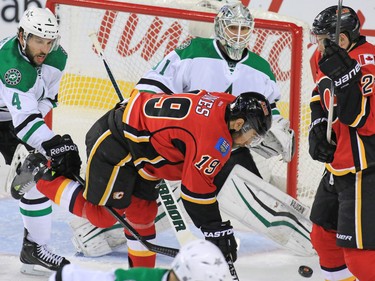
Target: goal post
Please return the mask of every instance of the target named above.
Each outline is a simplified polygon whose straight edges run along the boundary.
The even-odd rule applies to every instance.
[[[199,29],[212,29],[215,13],[191,8],[162,7],[154,0],[157,5],[138,4],[139,1],[79,0],[47,0],[46,4],[57,16],[60,24],[61,44],[68,54],[67,66],[60,85],[59,96],[59,107],[54,109],[53,126],[62,129],[65,133],[78,134],[72,139],[83,138],[88,127],[107,110],[115,105],[118,100],[116,93],[107,75],[102,61],[95,52],[89,34],[95,32],[109,64],[123,95],[127,96],[144,73],[154,66],[167,54],[185,41],[194,36],[192,26],[198,25]],[[252,11],[255,18],[255,26],[249,48],[269,61],[283,96],[277,104],[283,116],[289,120],[296,136],[296,157],[288,164],[284,163],[278,158],[266,160],[266,168],[271,174],[271,182],[278,186],[292,196],[306,202],[314,195],[322,169],[322,165],[318,165],[308,156],[307,134],[310,116],[309,109],[310,94],[314,86],[309,65],[307,50],[309,31],[306,24],[273,13]],[[73,130],[72,124],[64,125],[70,117],[78,128]],[[81,121],[87,115],[86,128]],[[80,150],[85,150],[84,143]]]

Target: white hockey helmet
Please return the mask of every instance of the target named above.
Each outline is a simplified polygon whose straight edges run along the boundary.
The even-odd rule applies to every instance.
[[[244,50],[247,46],[250,40],[250,38],[254,25],[254,20],[248,8],[244,6],[241,2],[238,2],[230,4],[224,5],[220,10],[215,18],[214,25],[215,23],[215,33],[216,37],[224,47],[229,57],[234,60],[240,60],[242,56]],[[229,28],[233,26],[239,27],[236,34]],[[243,28],[247,29],[245,33],[240,33]]]
[[[23,28],[23,37],[26,43],[29,35],[32,34],[42,38],[55,40],[54,43],[52,50],[56,50],[59,44],[59,29],[57,20],[54,14],[47,8],[31,7],[25,11],[19,23],[19,28]],[[24,48],[27,47],[25,43]]]
[[[184,281],[225,281],[230,275],[228,265],[222,253],[216,245],[206,240],[199,239],[188,243],[182,247],[172,263],[172,269],[179,280]]]

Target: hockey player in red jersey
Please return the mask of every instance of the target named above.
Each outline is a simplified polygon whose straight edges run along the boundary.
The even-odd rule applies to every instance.
[[[105,228],[114,224],[115,220],[103,206],[115,207],[120,214],[125,214],[128,222],[143,236],[150,240],[154,239],[156,234],[154,221],[157,213],[158,184],[162,179],[173,180],[181,180],[181,197],[185,208],[195,225],[202,230],[206,238],[218,246],[225,256],[230,256],[235,262],[237,254],[237,246],[230,221],[222,221],[216,197],[218,191],[213,182],[215,176],[229,158],[232,148],[247,146],[266,134],[272,123],[271,108],[267,99],[262,94],[251,92],[244,93],[236,97],[223,93],[210,93],[202,90],[193,93],[173,95],[147,93],[134,90],[130,99],[124,104],[110,111],[96,122],[86,135],[86,146],[89,154],[86,175],[86,184],[84,188],[78,183],[64,177],[53,177],[48,171],[37,184],[37,188],[49,198],[78,216],[85,217],[94,225]],[[149,251],[126,232],[129,262],[130,266],[155,267],[155,253]],[[20,175],[14,179],[14,183],[20,185],[29,174],[32,180],[38,180],[43,173],[37,173],[36,178],[31,174],[35,167],[39,165],[38,155],[30,155],[23,164]]]
[[[314,224],[311,235],[313,245],[319,255],[321,267],[326,280],[375,280],[375,270],[373,266],[375,262],[375,229],[372,215],[375,211],[375,157],[374,153],[375,137],[375,101],[374,97],[375,87],[375,46],[367,42],[365,37],[360,35],[360,23],[357,15],[354,10],[349,7],[342,7],[340,30],[338,44],[334,43],[335,33],[337,22],[337,6],[332,6],[320,12],[314,20],[312,32],[316,37],[322,56],[318,63],[317,86],[313,92],[311,102],[311,123],[309,133],[309,151],[312,158],[325,163],[326,170],[317,191],[311,213],[311,219]],[[326,136],[327,128],[327,118],[329,109],[331,89],[331,82],[334,86],[334,100],[332,134],[333,143],[329,143]]]

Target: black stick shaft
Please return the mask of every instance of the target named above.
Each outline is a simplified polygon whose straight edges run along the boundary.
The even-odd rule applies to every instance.
[[[174,248],[171,248],[154,244],[149,242],[134,229],[118,212],[111,207],[105,206],[104,206],[113,217],[115,217],[118,222],[126,229],[131,233],[134,238],[135,238],[144,246],[149,250],[156,253],[162,254],[167,256],[174,257],[176,256],[179,250]],[[74,175],[75,179],[83,186],[85,186],[85,182],[80,176],[76,175]]]

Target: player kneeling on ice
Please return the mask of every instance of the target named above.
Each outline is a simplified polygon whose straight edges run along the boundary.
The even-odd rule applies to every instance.
[[[222,220],[216,195],[218,191],[213,182],[215,176],[229,158],[232,148],[248,146],[266,134],[272,123],[270,103],[263,95],[253,92],[243,93],[237,97],[224,93],[208,92],[204,90],[175,95],[155,94],[134,90],[130,99],[111,110],[96,122],[86,135],[86,144],[89,155],[88,160],[85,186],[65,177],[56,177],[36,155],[29,155],[21,169],[21,174],[14,179],[14,185],[25,185],[29,181],[37,181],[37,189],[56,203],[78,216],[85,217],[94,225],[105,228],[117,222],[104,206],[114,207],[119,214],[124,214],[128,223],[150,242],[156,237],[155,222],[157,211],[158,185],[162,179],[173,180],[181,180],[181,197],[185,208],[195,225],[202,230],[206,238],[218,246],[225,256],[235,261],[237,257],[237,246],[230,222]],[[129,263],[130,267],[155,267],[155,253],[148,250],[126,230]]]
[[[97,271],[90,269],[85,269],[73,264],[67,265],[50,277],[49,281],[64,281],[79,280],[84,281],[89,280],[93,281],[97,280],[104,281],[123,281],[127,280],[138,281],[147,281],[151,280],[158,281],[175,281],[184,280],[197,281],[201,280],[210,281],[220,281],[229,280],[230,274],[224,257],[220,250],[211,242],[199,239],[188,243],[181,248],[178,254],[172,262],[171,269],[157,268],[134,268],[126,270],[120,268],[115,270],[105,272],[101,271]]]

